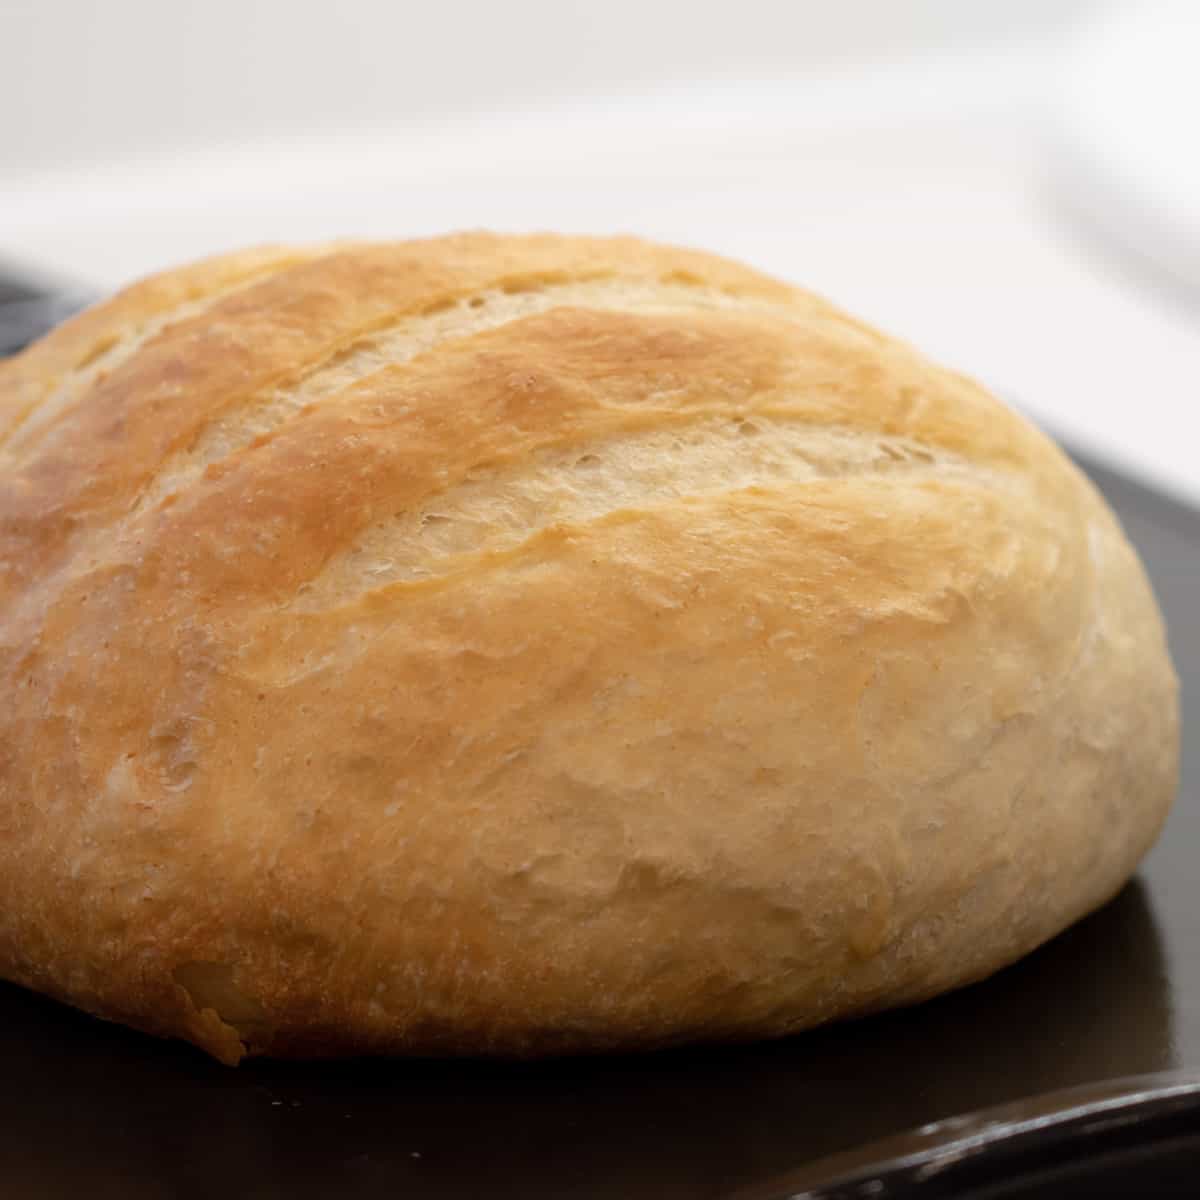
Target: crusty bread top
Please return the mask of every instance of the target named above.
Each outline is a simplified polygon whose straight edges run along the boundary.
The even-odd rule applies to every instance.
[[[465,235],[418,243],[254,251],[156,277],[75,319],[0,369],[0,678],[12,703],[0,722],[0,972],[107,1014],[189,1037],[227,1059],[253,1048],[507,1044],[652,1041],[670,1034],[789,1026],[930,991],[992,968],[1111,893],[1159,828],[1174,772],[1174,685],[1152,596],[1110,513],[1052,443],[980,389],[809,295],[707,255],[616,239]],[[684,951],[671,929],[703,919],[711,927],[708,951]],[[1097,820],[1082,809],[1099,792],[1107,824],[1092,847],[1066,845]],[[992,945],[961,914],[988,904]],[[1016,831],[1013,812],[1036,801],[1051,807]],[[1056,899],[1054,874],[1076,871]]]
[[[1050,448],[978,387],[927,364],[817,299],[711,256],[652,247],[632,240],[464,235],[424,243],[238,254],[151,279],[59,329],[5,368],[0,403],[5,525],[3,593],[40,578],[100,527],[126,534],[145,517],[174,506],[223,526],[226,503],[245,512],[242,477],[252,471],[264,513],[282,499],[295,514],[312,498],[314,551],[326,565],[330,549],[357,553],[356,533],[382,545],[403,531],[371,529],[381,514],[431,498],[469,504],[471,473],[502,474],[510,461],[514,500],[556,470],[589,474],[590,461],[568,464],[572,448],[609,438],[623,467],[590,472],[633,494],[564,502],[564,520],[623,508],[663,486],[684,496],[715,467],[707,491],[791,478],[870,474],[965,457],[974,467],[1031,465]],[[368,505],[339,506],[336,487],[296,470],[318,457],[329,475],[388,475]],[[677,432],[688,447],[676,481],[623,473],[624,467],[653,462]],[[422,556],[447,563],[434,523],[428,521],[393,578],[419,577]],[[733,438],[770,427],[785,438],[757,467]],[[538,530],[509,512],[507,533],[517,541]],[[369,572],[353,586],[360,595],[392,577]],[[530,472],[527,458],[549,452],[564,460]],[[729,424],[754,414],[765,424]],[[506,530],[488,528],[503,545]]]

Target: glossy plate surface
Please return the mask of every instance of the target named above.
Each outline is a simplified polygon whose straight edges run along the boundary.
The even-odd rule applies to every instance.
[[[1147,1190],[1160,1198],[1194,1196],[1200,1168],[1200,1072],[1172,1072],[1081,1086],[938,1122],[810,1164],[769,1184],[739,1193],[735,1200],[868,1200],[872,1197],[890,1197],[894,1200],[980,1200],[1005,1197],[1052,1200],[1130,1196]]]

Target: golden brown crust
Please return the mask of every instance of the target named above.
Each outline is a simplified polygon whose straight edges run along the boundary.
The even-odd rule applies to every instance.
[[[774,1034],[931,994],[991,973],[1111,896],[1155,838],[1175,789],[1177,695],[1156,607],[1136,558],[1098,496],[1047,440],[985,393],[807,295],[710,256],[616,239],[468,235],[421,242],[237,255],[151,280],[80,317],[0,370],[0,945],[0,974],[106,1016],[194,1042],[227,1062],[250,1053],[438,1052],[520,1054]]]

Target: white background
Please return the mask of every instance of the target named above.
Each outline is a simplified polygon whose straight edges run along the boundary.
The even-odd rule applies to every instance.
[[[64,159],[93,160],[285,133],[421,123],[441,116],[556,103],[566,94],[602,98],[630,88],[697,79],[742,80],[768,74],[795,78],[924,49],[970,47],[1061,28],[1090,7],[1086,0],[665,0],[156,0],[0,0],[0,173],[59,165]]]

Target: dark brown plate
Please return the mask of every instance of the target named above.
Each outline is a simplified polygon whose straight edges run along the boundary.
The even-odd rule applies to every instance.
[[[735,1192],[787,1196],[784,1179],[808,1163],[932,1122],[1094,1081],[1200,1066],[1200,728],[1200,515],[1103,469],[1091,468],[1145,557],[1164,606],[1184,687],[1185,753],[1182,794],[1162,840],[1134,881],[1108,906],[1017,965],[983,983],[920,1006],[774,1043],[626,1058],[511,1065],[403,1061],[318,1064],[253,1063],[228,1071],[181,1045],[160,1042],[99,1022],[14,987],[0,984],[0,1193],[9,1200],[249,1197],[366,1197],[665,1200],[725,1197]],[[1155,1187],[1156,1174],[1197,1159],[1196,1138],[1181,1149],[1150,1137],[1148,1123],[1138,1166],[1144,1195],[1184,1194]],[[1014,1162],[999,1152],[991,1157],[998,1189],[969,1195],[1022,1195],[1002,1185]],[[1002,1118],[1017,1123],[1026,1106]]]

